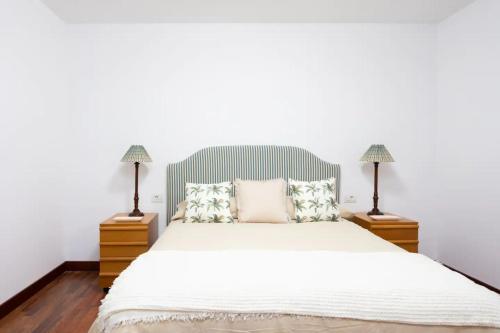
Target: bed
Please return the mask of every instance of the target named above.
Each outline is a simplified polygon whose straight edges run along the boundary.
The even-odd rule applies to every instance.
[[[236,146],[207,148],[167,168],[167,213],[168,227],[149,251],[138,258],[117,278],[101,306],[98,317],[90,329],[90,333],[155,332],[257,332],[261,333],[282,332],[500,332],[500,296],[420,254],[409,253],[348,221],[280,224],[252,223],[184,223],[170,220],[177,204],[184,199],[184,183],[189,182],[211,183],[240,177],[246,179],[269,179],[278,177],[311,180],[335,177],[340,185],[340,166],[322,161],[304,149],[276,146]],[[338,198],[341,186],[336,186]]]

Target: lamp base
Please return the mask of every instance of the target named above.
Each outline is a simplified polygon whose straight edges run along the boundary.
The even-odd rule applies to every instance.
[[[379,210],[374,208],[375,209],[372,209],[369,213],[368,211],[367,215],[384,215],[384,213]]]
[[[128,216],[133,217],[142,216],[140,217],[144,216],[144,212],[143,214],[139,209],[134,209]]]

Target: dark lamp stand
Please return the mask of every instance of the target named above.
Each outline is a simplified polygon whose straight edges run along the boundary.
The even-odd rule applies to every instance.
[[[379,162],[374,162],[374,188],[373,203],[373,207],[371,211],[366,214],[371,215],[384,215],[378,208],[378,198],[379,200],[378,193],[378,170]]]
[[[138,182],[139,164],[141,163],[137,162],[134,162],[135,166],[135,185],[134,204],[134,209],[130,214],[129,212],[129,216],[134,217],[140,216],[144,216],[144,213],[141,212],[138,207],[139,198],[138,191]]]

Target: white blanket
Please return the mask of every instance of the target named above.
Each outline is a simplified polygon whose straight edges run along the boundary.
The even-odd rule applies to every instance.
[[[305,252],[283,251],[151,251],[140,256],[117,278],[100,308],[97,325],[101,331],[125,324],[173,319],[186,320],[218,318],[271,316],[277,314],[306,315],[396,322],[417,324],[500,327],[500,296],[478,285],[422,255],[407,253],[354,253],[321,251]]]

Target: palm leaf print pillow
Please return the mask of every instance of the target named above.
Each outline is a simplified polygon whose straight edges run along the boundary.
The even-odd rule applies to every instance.
[[[312,222],[325,221],[338,222],[340,219],[340,214],[335,194],[336,188],[335,177],[325,180],[307,182],[290,179],[288,183],[290,192],[292,197],[295,208],[297,222]]]
[[[230,197],[232,190],[232,186],[231,182],[222,182],[224,183],[212,184],[204,184],[186,183],[186,199],[187,205],[184,222],[191,223],[232,223],[233,219],[230,210]]]

